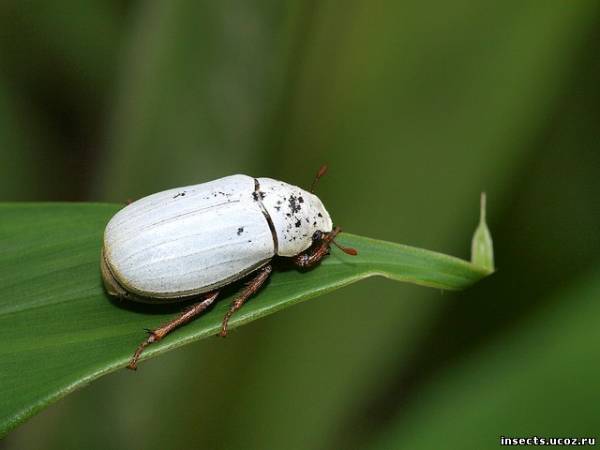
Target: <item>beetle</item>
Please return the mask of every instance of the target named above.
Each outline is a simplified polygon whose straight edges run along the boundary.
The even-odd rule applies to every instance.
[[[135,370],[140,356],[146,347],[202,313],[215,302],[221,288],[238,280],[248,277],[248,282],[235,298],[223,320],[220,335],[227,336],[229,318],[266,282],[273,270],[273,257],[283,257],[301,269],[311,268],[328,255],[332,243],[349,255],[357,255],[356,250],[339,245],[333,240],[342,229],[333,226],[330,216],[320,199],[313,193],[315,185],[328,169],[325,165],[319,169],[309,191],[275,179],[235,175],[200,184],[167,190],[145,197],[127,205],[112,217],[105,228],[101,258],[101,274],[106,291],[112,296],[147,303],[168,303],[197,299],[195,303],[174,319],[154,330],[147,330],[148,336],[135,351],[127,368]]]

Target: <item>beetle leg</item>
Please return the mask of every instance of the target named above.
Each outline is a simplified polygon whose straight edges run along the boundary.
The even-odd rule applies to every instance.
[[[146,330],[149,334],[148,338],[138,346],[128,366],[129,369],[136,370],[138,360],[141,354],[147,346],[162,339],[166,335],[178,327],[187,323],[197,316],[204,312],[216,299],[218,297],[219,291],[213,291],[215,292],[208,293],[204,299],[188,308],[179,316],[155,330]]]
[[[272,266],[269,264],[259,269],[256,276],[249,281],[246,286],[234,300],[229,310],[225,316],[222,323],[222,328],[220,334],[221,337],[225,337],[227,334],[228,321],[235,312],[240,309],[245,302],[254,294],[256,293],[269,277],[272,271]]]
[[[298,267],[304,269],[312,268],[319,263],[322,259],[328,255],[331,244],[331,242],[340,231],[341,231],[339,227],[335,227],[332,231],[324,236],[321,241],[317,241],[317,245],[302,253],[291,258],[292,263]]]
[[[292,257],[291,260],[293,264],[300,268],[305,269],[311,268],[318,264],[323,258],[329,254],[330,245],[329,242],[322,241],[318,246],[313,248],[313,249]]]

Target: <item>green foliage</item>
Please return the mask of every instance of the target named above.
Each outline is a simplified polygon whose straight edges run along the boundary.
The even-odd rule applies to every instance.
[[[600,54],[599,23],[600,3],[595,0],[531,2],[437,2],[400,2],[235,0],[231,2],[91,0],[83,3],[5,0],[0,3],[0,201],[125,201],[170,187],[196,183],[235,173],[275,177],[306,187],[316,168],[326,161],[331,169],[317,190],[337,224],[354,233],[462,255],[475,225],[475,197],[484,189],[493,205],[487,218],[495,237],[497,273],[465,291],[445,293],[373,277],[240,328],[224,340],[207,339],[145,362],[138,374],[121,369],[62,399],[10,433],[1,443],[11,449],[202,448],[317,450],[328,448],[365,448],[388,435],[396,447],[484,448],[498,445],[493,432],[530,434],[537,424],[550,424],[554,434],[575,433],[600,415],[597,398],[596,341],[590,323],[597,314],[579,301],[593,281],[581,279],[582,289],[563,291],[600,257],[600,153],[598,149]],[[132,310],[127,313],[159,323],[176,312]],[[22,373],[55,369],[40,354],[37,362],[24,362]],[[131,347],[137,345],[142,330],[124,323]],[[86,267],[68,268],[73,286]],[[57,300],[52,290],[36,294],[38,299]],[[86,352],[110,353],[113,349],[88,346]],[[572,321],[563,328],[556,318],[562,315]],[[0,330],[3,339],[11,339],[12,328]],[[92,304],[117,305],[102,297]],[[117,351],[120,365],[129,351]],[[88,259],[89,274],[98,261]]]
[[[3,399],[0,409],[0,433],[4,433],[43,407],[92,380],[126,365],[134,349],[143,338],[142,329],[156,327],[173,315],[176,308],[161,311],[155,306],[136,306],[111,300],[103,290],[99,273],[99,257],[104,226],[120,206],[104,204],[17,204],[0,204],[0,214],[3,219],[0,225],[0,282],[4,288],[0,294],[0,395]],[[313,297],[324,294],[356,281],[375,275],[441,289],[455,290],[465,288],[492,272],[459,259],[428,251],[343,233],[338,241],[360,250],[358,256],[351,257],[335,250],[318,268],[304,273],[293,270],[283,270],[275,273],[265,289],[234,316],[230,323],[233,328]],[[234,292],[230,290],[214,309],[151,347],[142,355],[144,359],[201,338],[216,334]]]
[[[600,343],[600,328],[596,325],[600,313],[600,265],[550,299],[550,307],[531,321],[528,327],[522,328],[494,340],[488,348],[444,371],[443,376],[422,394],[411,418],[396,418],[376,444],[368,448],[384,450],[394,448],[429,449],[438,447],[442,435],[445,448],[493,448],[499,446],[501,436],[507,437],[572,438],[597,437],[598,425],[595,405],[600,402],[600,390],[588,388],[595,385],[600,376],[600,363],[595,352],[591,352],[587,345]],[[568,415],[565,411],[577,412]],[[529,420],[535,416],[535,423]]]

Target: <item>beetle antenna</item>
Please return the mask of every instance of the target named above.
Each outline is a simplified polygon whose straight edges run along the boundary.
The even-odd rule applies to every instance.
[[[333,229],[326,237],[325,239],[329,242],[331,242],[337,247],[345,253],[352,256],[356,256],[358,253],[356,249],[350,247],[346,247],[341,245],[337,243],[334,239],[338,234],[342,232],[342,229],[338,226],[337,226],[333,228]]]
[[[333,241],[333,238],[331,242],[337,247],[345,253],[352,256],[356,256],[358,253],[356,249],[355,248],[347,247],[343,246],[339,244],[334,240]]]
[[[329,167],[325,164],[323,164],[319,169],[311,185],[310,190],[311,193],[314,193],[314,190],[319,179],[325,175]]]

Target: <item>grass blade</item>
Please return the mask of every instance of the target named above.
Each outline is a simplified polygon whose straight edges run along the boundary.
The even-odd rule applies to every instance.
[[[105,374],[125,366],[135,348],[144,336],[142,328],[154,328],[173,316],[181,307],[158,307],[118,302],[108,298],[102,287],[99,266],[99,257],[104,227],[112,215],[123,206],[111,204],[16,203],[0,205],[0,286],[0,399],[0,436],[39,410],[76,389]],[[298,303],[374,275],[441,289],[464,289],[492,272],[460,259],[425,250],[344,233],[339,238],[340,243],[357,248],[360,254],[352,258],[336,249],[319,267],[305,273],[294,270],[278,270],[264,289],[233,317],[230,323],[233,328]],[[212,310],[192,323],[176,331],[162,342],[150,347],[143,356],[147,358],[218,332],[222,318],[235,291],[233,287]]]

